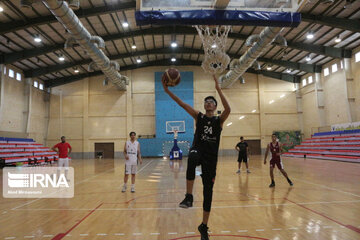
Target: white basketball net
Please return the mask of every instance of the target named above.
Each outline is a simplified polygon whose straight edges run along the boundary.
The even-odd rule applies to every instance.
[[[195,27],[202,41],[204,49],[205,57],[202,63],[202,67],[204,71],[213,74],[220,73],[224,71],[227,67],[230,61],[230,57],[225,53],[226,47],[227,37],[230,30],[231,30],[231,26],[213,26],[201,25],[197,25],[193,27]]]

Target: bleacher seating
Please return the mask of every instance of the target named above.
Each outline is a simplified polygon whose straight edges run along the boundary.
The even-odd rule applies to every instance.
[[[46,164],[54,162],[58,160],[58,156],[57,153],[46,147],[41,144],[36,143],[33,139],[13,138],[8,138],[0,137],[0,159],[4,161],[6,166],[16,165],[20,163],[24,166],[28,166]]]
[[[331,160],[352,162],[356,162],[360,163],[360,130],[344,130],[346,131],[324,132],[320,133],[316,133],[309,139],[307,139],[300,144],[302,145],[297,145],[294,149],[290,149],[289,152],[283,154],[284,157],[298,157]]]

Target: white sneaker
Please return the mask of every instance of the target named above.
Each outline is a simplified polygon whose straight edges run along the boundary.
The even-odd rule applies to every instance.
[[[135,191],[135,187],[133,185],[131,188],[131,192],[134,193]]]
[[[247,169],[247,173],[251,173],[249,169]]]
[[[126,192],[127,186],[124,185],[122,189],[122,192]]]
[[[236,172],[238,174],[242,173],[241,172],[239,168]]]

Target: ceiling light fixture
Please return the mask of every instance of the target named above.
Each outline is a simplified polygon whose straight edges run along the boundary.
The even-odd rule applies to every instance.
[[[307,56],[306,56],[305,60],[309,62],[310,60],[311,62],[311,56],[309,55]]]
[[[137,63],[141,63],[142,61],[139,57],[136,61]]]
[[[127,28],[129,25],[129,23],[127,22],[123,22],[122,25],[123,27]]]
[[[176,58],[172,57],[174,58],[171,58],[171,61],[174,62],[176,61]]]
[[[38,43],[42,41],[42,40],[39,35],[35,35],[34,37],[34,41]]]
[[[175,42],[172,42],[171,45],[171,47],[175,48],[176,47],[179,45]]]
[[[308,32],[306,36],[307,39],[313,39],[314,37],[314,33],[312,32]]]
[[[59,55],[58,57],[59,61],[64,61],[65,59],[66,58],[62,55]]]
[[[343,40],[339,37],[341,36],[337,36],[335,39],[336,44],[337,43],[339,43]]]
[[[287,73],[291,73],[293,71],[291,69],[287,69],[286,71]]]
[[[136,49],[137,48],[136,45],[133,44],[131,47],[132,49]]]

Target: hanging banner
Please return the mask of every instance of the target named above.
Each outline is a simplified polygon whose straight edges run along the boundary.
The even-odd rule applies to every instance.
[[[360,131],[360,122],[351,122],[353,123],[349,123],[337,124],[331,125],[331,131],[339,131],[350,130],[354,130],[359,129]]]
[[[301,132],[299,131],[274,131],[275,136],[276,135],[283,147],[283,151],[286,152],[290,151],[288,150],[293,148],[297,145],[300,145],[301,141]]]

